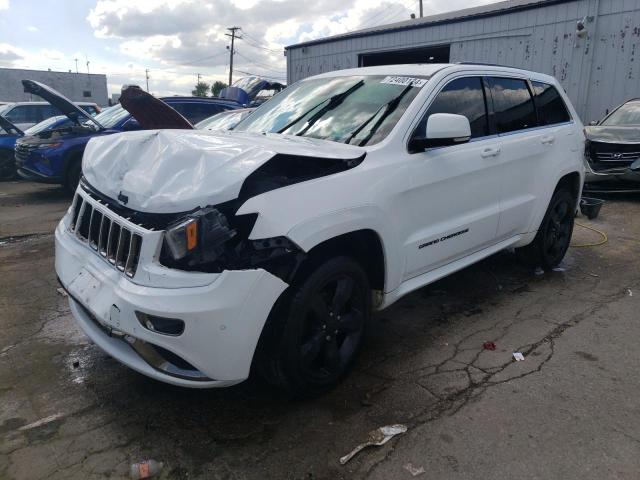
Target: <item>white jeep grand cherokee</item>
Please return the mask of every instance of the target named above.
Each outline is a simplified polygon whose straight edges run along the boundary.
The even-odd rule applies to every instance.
[[[498,66],[427,64],[373,67],[332,72],[301,80],[265,103],[230,132],[186,130],[138,131],[91,139],[83,159],[83,178],[71,207],[56,230],[56,271],[70,297],[71,311],[88,336],[107,353],[137,371],[161,381],[189,387],[220,387],[246,380],[252,364],[271,381],[295,393],[320,393],[336,383],[353,363],[373,310],[383,309],[408,293],[510,246],[529,262],[547,269],[559,264],[568,247],[583,179],[583,126],[557,80],[547,75]]]

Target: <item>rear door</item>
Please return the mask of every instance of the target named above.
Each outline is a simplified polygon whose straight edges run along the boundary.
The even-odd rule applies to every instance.
[[[437,268],[457,259],[480,250],[494,243],[499,217],[499,197],[502,174],[497,166],[501,152],[500,139],[495,135],[490,135],[485,91],[482,76],[465,76],[450,80],[442,88],[428,108],[415,131],[414,136],[424,132],[428,117],[435,113],[449,113],[465,115],[470,120],[472,137],[469,143],[428,149],[423,152],[410,154],[408,160],[412,189],[406,193],[406,217],[411,224],[406,227],[409,234],[406,245],[406,254],[405,280]]]
[[[549,146],[554,141],[550,132],[539,128],[533,97],[528,80],[524,78],[498,77],[487,77],[493,112],[492,118],[493,128],[501,140],[502,154],[495,158],[495,166],[499,167],[502,180],[500,187],[500,219],[497,238],[503,240],[526,231],[535,206],[539,190],[536,186],[541,182],[548,182],[548,177],[544,176],[541,170],[547,161],[546,156],[549,152]]]

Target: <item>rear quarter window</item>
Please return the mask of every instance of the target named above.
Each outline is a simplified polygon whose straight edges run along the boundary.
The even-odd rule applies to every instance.
[[[533,81],[532,83],[534,94],[534,99],[538,114],[538,120],[541,125],[550,125],[567,122],[571,119],[567,108],[562,98],[557,90],[554,86],[541,82],[537,82]]]
[[[493,101],[495,124],[498,133],[507,133],[534,127],[537,126],[537,118],[533,100],[526,81],[522,79],[511,78],[489,77],[488,80]]]

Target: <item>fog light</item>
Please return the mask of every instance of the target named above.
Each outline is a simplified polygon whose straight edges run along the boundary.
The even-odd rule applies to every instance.
[[[141,325],[147,329],[154,332],[166,335],[177,336],[181,335],[184,331],[185,326],[184,321],[177,319],[160,317],[147,314],[142,312],[136,311],[136,316]]]

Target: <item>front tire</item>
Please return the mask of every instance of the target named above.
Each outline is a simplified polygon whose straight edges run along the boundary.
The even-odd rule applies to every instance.
[[[561,188],[555,191],[538,231],[532,243],[524,247],[517,249],[516,253],[523,262],[533,267],[540,267],[548,271],[560,264],[569,247],[574,225],[576,198],[566,189]]]
[[[367,325],[371,315],[371,295],[368,277],[360,265],[352,258],[343,256],[333,258],[306,271],[289,289],[274,308],[262,337],[256,359],[258,371],[269,382],[283,388],[296,397],[315,396],[325,392],[339,382],[351,367],[362,343]]]

